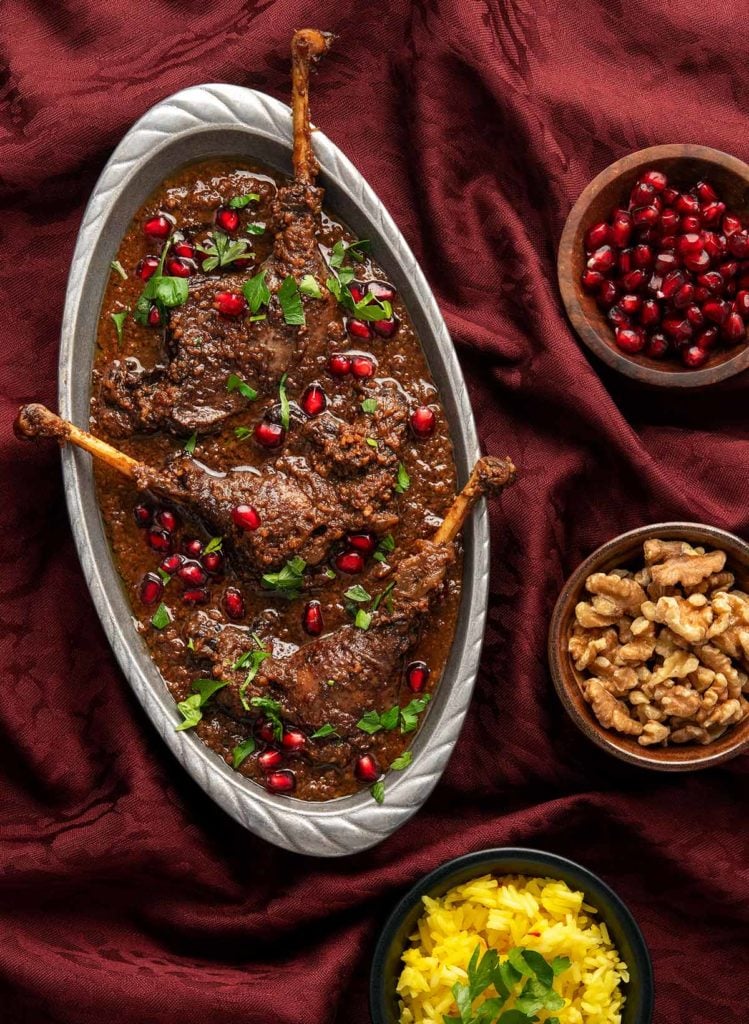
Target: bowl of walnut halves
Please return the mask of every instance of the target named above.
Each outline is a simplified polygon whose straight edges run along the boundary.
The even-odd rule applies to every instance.
[[[683,771],[716,765],[749,748],[749,545],[736,536],[714,527],[689,523],[660,523],[630,531],[609,541],[585,560],[568,580],[556,604],[549,633],[549,659],[555,687],[570,717],[593,742],[625,761],[658,770]]]

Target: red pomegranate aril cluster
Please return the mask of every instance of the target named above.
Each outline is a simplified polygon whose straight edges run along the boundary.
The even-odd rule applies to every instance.
[[[587,260],[581,276],[583,289],[594,296],[612,326],[617,346],[629,355],[642,354],[652,359],[679,358],[685,367],[700,368],[718,346],[733,346],[746,339],[749,320],[749,234],[738,215],[728,210],[711,184],[702,180],[686,192],[669,186],[666,175],[654,168],[643,172],[632,189],[627,206],[614,209],[608,221],[594,224],[585,232],[584,243]]]
[[[242,294],[236,292],[226,291],[221,291],[216,293],[213,305],[219,314],[228,318],[235,318],[240,317],[246,314],[249,308],[246,300]]]

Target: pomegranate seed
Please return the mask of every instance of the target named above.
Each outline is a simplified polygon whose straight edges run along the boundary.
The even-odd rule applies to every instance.
[[[622,295],[619,303],[620,307],[626,314],[631,316],[637,313],[640,309],[642,301],[639,295],[632,294]]]
[[[156,575],[152,573],[146,573],[143,578],[140,585],[140,599],[143,604],[151,605],[159,601],[163,594],[164,587],[160,578]]]
[[[652,226],[656,224],[659,218],[659,209],[654,205],[649,205],[636,208],[632,212],[632,220],[635,228]]]
[[[685,366],[692,369],[698,368],[704,364],[709,357],[709,351],[699,348],[696,344],[683,349],[681,352],[681,357]]]
[[[152,528],[147,531],[146,538],[147,544],[155,551],[165,554],[171,552],[172,542],[171,535],[164,530]]]
[[[677,198],[675,205],[676,209],[681,213],[686,214],[700,214],[700,204],[698,199],[694,196],[687,193],[683,193]]]
[[[621,350],[630,354],[635,354],[641,352],[645,345],[646,339],[644,331],[638,327],[619,327],[615,333],[616,343]]]
[[[695,302],[701,304],[705,301],[710,297],[711,293],[707,288],[700,286],[695,286]]]
[[[682,287],[686,282],[686,277],[680,270],[676,269],[667,273],[663,279],[661,290],[661,296],[667,299],[671,299]]]
[[[684,214],[679,221],[679,230],[684,233],[695,233],[699,234],[701,232],[702,224],[700,217],[693,214]]]
[[[614,266],[616,259],[614,251],[610,245],[606,245],[598,248],[590,257],[587,262],[588,269],[594,270],[603,273],[610,271]]]
[[[698,252],[691,252],[684,255],[683,260],[684,264],[687,268],[695,273],[701,273],[709,267],[710,263],[710,257],[705,249],[703,249]]]
[[[296,729],[288,729],[283,735],[281,742],[282,748],[289,752],[298,752],[306,745],[306,736],[300,731]]]
[[[160,261],[158,257],[149,255],[143,258],[138,265],[136,271],[137,276],[143,281],[148,281],[158,268]]]
[[[351,362],[351,370],[354,376],[358,379],[367,379],[372,377],[375,372],[375,365],[372,359],[367,356],[354,356]]]
[[[180,568],[184,561],[184,556],[180,554],[176,553],[168,555],[160,562],[159,567],[162,572],[172,575]]]
[[[223,604],[227,614],[231,619],[235,620],[242,619],[245,615],[245,605],[243,597],[240,591],[232,587],[228,587],[223,596]]]
[[[731,312],[721,326],[721,336],[730,344],[734,344],[743,339],[746,334],[746,327],[740,315],[736,312]]]
[[[262,770],[266,772],[270,772],[283,762],[283,756],[279,750],[267,750],[258,755],[257,761]]]
[[[216,223],[222,230],[232,233],[238,229],[240,221],[240,217],[238,211],[229,207],[221,206],[216,212]]]
[[[355,550],[348,550],[339,554],[335,559],[336,568],[340,571],[347,574],[353,575],[361,573],[364,568],[364,560],[361,554]]]
[[[663,331],[678,344],[683,344],[691,339],[693,332],[693,328],[689,321],[677,312],[676,314],[671,314],[663,318],[662,325]]]
[[[223,570],[224,560],[223,554],[218,551],[213,551],[203,555],[201,561],[204,568],[209,575],[213,576],[217,576],[221,574]]]
[[[640,321],[643,326],[648,327],[652,326],[660,322],[661,312],[659,303],[654,299],[647,299],[643,301],[640,311]]]
[[[718,196],[714,189],[707,181],[701,180],[695,186],[695,191],[697,195],[702,202],[713,202],[718,200]]]
[[[605,307],[609,307],[615,303],[619,294],[619,290],[613,281],[604,281],[599,293],[598,300],[599,304]]]
[[[659,293],[662,283],[662,276],[655,272],[648,281],[647,286],[647,290],[656,295]]]
[[[664,173],[655,169],[648,169],[640,176],[640,181],[651,185],[656,191],[660,192],[665,190],[667,185],[667,178]]]
[[[647,182],[640,180],[634,187],[630,195],[630,203],[632,207],[643,207],[651,204],[656,195],[656,190],[652,185]]]
[[[684,309],[692,304],[694,297],[694,286],[690,283],[686,283],[679,289],[673,297],[673,304],[678,309]]]
[[[654,261],[654,256],[652,248],[649,245],[640,243],[634,246],[633,251],[633,261],[635,266],[644,269],[650,268]]]
[[[718,343],[719,335],[719,330],[717,326],[713,326],[708,328],[699,335],[696,340],[696,345],[701,349],[708,351],[712,350]]]
[[[742,230],[728,237],[727,242],[729,251],[740,259],[746,258],[749,253],[749,232]]]
[[[175,243],[172,247],[173,254],[179,257],[190,260],[194,260],[196,255],[196,250],[192,244],[183,240]]]
[[[366,287],[366,291],[372,295],[381,302],[387,301],[392,303],[395,299],[396,295],[396,290],[389,282],[373,280],[367,283]]]
[[[729,298],[733,298],[735,296],[738,289],[737,283],[735,279],[731,279],[726,282],[724,290],[724,295]]]
[[[669,206],[673,206],[679,198],[680,194],[676,188],[666,186],[662,193],[662,198],[665,205]]]
[[[136,523],[139,527],[145,527],[151,524],[152,516],[152,510],[147,505],[139,504],[134,507],[134,516]]]
[[[730,307],[728,302],[716,299],[711,299],[704,303],[702,309],[704,316],[709,320],[720,325],[724,322],[730,311]]]
[[[203,588],[192,588],[194,589],[185,590],[182,596],[183,603],[193,606],[207,603],[209,599],[209,595],[207,590]]]
[[[717,259],[722,256],[726,248],[725,241],[722,236],[718,236],[715,232],[709,231],[701,231],[702,245],[711,259]]]
[[[725,261],[718,266],[718,272],[724,280],[726,280],[737,275],[738,271],[738,263],[735,261]]]
[[[203,544],[198,538],[184,538],[182,544],[182,549],[185,554],[196,559],[202,555],[203,551]]]
[[[411,428],[414,434],[420,438],[427,438],[433,435],[436,425],[436,416],[433,410],[427,406],[420,406],[411,414],[410,421]],[[634,296],[639,304],[639,298]],[[625,309],[625,313],[630,311]],[[624,308],[623,301],[622,308]]]
[[[595,293],[600,287],[605,280],[604,276],[599,272],[586,269],[583,273],[581,279],[583,287],[588,293]]]
[[[660,239],[660,246],[661,250],[675,253],[677,241],[677,235],[663,235]]]
[[[167,274],[172,277],[187,278],[191,276],[195,271],[195,266],[192,262],[179,258],[170,258],[166,264]]]
[[[677,241],[677,250],[683,254],[690,252],[699,252],[703,247],[703,242],[701,233],[692,231],[680,235]]]
[[[661,230],[663,235],[673,235],[678,229],[680,222],[679,214],[674,209],[666,209],[661,212],[660,221]]]
[[[345,536],[346,544],[366,557],[370,556],[375,551],[377,544],[377,537],[373,533],[366,531],[350,533]]]
[[[590,227],[585,234],[584,244],[587,253],[591,253],[602,246],[608,244],[609,240],[609,226],[604,222],[599,222]]]
[[[701,207],[701,214],[703,223],[710,225],[719,223],[726,211],[726,207],[724,203],[719,201],[711,201]]]
[[[666,250],[658,253],[655,259],[655,268],[657,272],[663,275],[678,267],[678,258],[674,252]]]
[[[364,298],[365,292],[365,286],[359,281],[355,281],[349,284],[349,290],[355,302],[359,302]]]
[[[649,338],[644,351],[646,355],[653,359],[662,359],[668,354],[670,346],[668,340],[664,334],[656,332]]]
[[[743,317],[749,317],[749,290],[742,290],[738,291],[734,301],[734,306],[737,312]]]
[[[631,272],[634,268],[633,250],[630,248],[622,249],[619,254],[617,262],[617,267],[620,274],[623,275]]]
[[[318,636],[323,632],[324,624],[321,603],[315,600],[307,603],[303,611],[302,618],[302,626],[305,632],[312,636]]]
[[[400,325],[400,321],[398,317],[394,315],[392,317],[372,322],[372,327],[375,333],[379,336],[387,339],[393,337],[396,333]]]
[[[254,437],[258,444],[267,449],[274,449],[283,444],[286,432],[281,425],[267,420],[260,420],[255,428]]]
[[[430,675],[430,671],[427,665],[422,661],[416,661],[409,664],[406,670],[406,677],[408,686],[411,692],[418,693],[422,692],[425,688]]]
[[[621,282],[624,289],[628,292],[633,292],[638,290],[645,285],[647,277],[644,271],[638,268],[631,271],[622,277]]]
[[[242,529],[248,531],[255,531],[261,524],[261,520],[257,511],[253,506],[246,504],[240,504],[232,509],[232,519],[235,524]]]
[[[355,318],[347,318],[345,324],[346,330],[350,336],[359,340],[368,341],[372,339],[372,328],[369,323]]]
[[[165,239],[170,235],[172,228],[172,222],[162,213],[148,219],[144,224],[143,228],[146,235],[155,239]]]
[[[266,786],[269,791],[277,793],[287,793],[292,792],[295,788],[295,777],[293,773],[286,769],[268,774],[266,781]]]
[[[177,517],[174,512],[168,509],[161,509],[154,515],[154,521],[161,527],[169,533],[173,532],[177,526]]]
[[[256,724],[256,731],[259,738],[267,743],[273,743],[276,739],[273,725],[267,720],[263,718],[259,718]]]
[[[242,316],[247,312],[248,306],[246,301],[243,295],[235,292],[226,291],[222,291],[215,294],[213,306],[222,316],[235,318]]]
[[[380,777],[380,770],[376,761],[372,755],[368,754],[364,754],[357,758],[355,765],[355,775],[360,781],[367,782],[374,782]]]
[[[189,587],[201,587],[207,580],[207,574],[202,566],[197,561],[188,561],[177,570],[176,574],[182,583]]]
[[[725,236],[729,237],[741,231],[742,225],[740,218],[733,214],[725,214],[722,221],[722,231]]]
[[[330,373],[334,376],[339,377],[343,377],[347,375],[351,372],[351,358],[342,354],[332,354],[329,360],[328,367]]]
[[[147,322],[149,326],[156,327],[160,326],[162,322],[161,312],[157,304],[152,304],[149,309],[147,316]]]
[[[632,219],[629,213],[623,210],[615,210],[610,228],[610,243],[621,249],[626,247],[629,243],[632,230]],[[603,249],[609,247],[604,246],[595,251],[600,253]],[[598,267],[594,267],[590,269],[603,269]]]
[[[724,282],[723,276],[716,271],[711,271],[701,274],[697,277],[697,283],[711,292],[716,293],[721,292]]]
[[[305,413],[309,416],[316,416],[325,410],[327,403],[327,397],[322,387],[317,383],[311,383],[305,390],[300,400],[300,404]]]
[[[700,328],[704,326],[705,320],[704,315],[700,306],[694,304],[686,307],[686,315],[688,320],[692,325],[693,327]]]
[[[612,324],[617,327],[625,327],[630,325],[630,319],[620,307],[615,305],[608,312],[607,317]]]

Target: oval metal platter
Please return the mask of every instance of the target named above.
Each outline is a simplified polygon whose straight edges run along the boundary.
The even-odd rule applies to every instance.
[[[367,791],[319,803],[273,795],[233,770],[191,733],[174,731],[179,718],[175,704],[134,625],[127,598],[113,562],[96,497],[91,461],[86,454],[68,447],[62,454],[65,485],[71,524],[84,574],[104,629],[125,676],[164,742],[203,790],[232,817],[263,839],[300,854],[337,857],[370,848],[393,832],[420,808],[438,781],[455,744],[468,707],[478,667],[486,615],[489,551],[488,520],[484,502],[477,508],[464,534],[465,557],[462,598],[455,641],[443,676],[412,746],[414,761],[405,771],[386,776],[384,804],[378,806]],[[291,115],[289,107],[261,93],[229,85],[210,84],[184,89],[150,109],[125,136],[102,173],[85,212],[72,262],[63,320],[60,358],[59,403],[61,414],[84,428],[89,420],[90,381],[98,316],[111,262],[128,225],[143,202],[167,176],[187,163],[216,156],[259,161],[291,174]],[[373,254],[403,296],[423,346],[450,425],[460,483],[464,483],[480,451],[464,380],[448,332],[430,289],[405,240],[373,191],[341,151],[318,130],[313,137],[328,207],[360,236],[372,239]]]

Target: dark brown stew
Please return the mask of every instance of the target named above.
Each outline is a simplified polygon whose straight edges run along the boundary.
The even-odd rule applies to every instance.
[[[447,424],[421,348],[402,302],[366,250],[343,225],[319,212],[320,189],[304,189],[271,170],[224,159],[189,166],[168,179],[138,212],[120,247],[104,297],[93,380],[92,430],[140,462],[160,469],[134,483],[107,466],[96,466],[101,511],[140,632],[189,726],[226,762],[273,791],[321,801],[373,785],[390,766],[399,767],[444,666],[453,638],[460,591],[460,553],[441,560],[417,543],[433,534],[455,494],[456,476]],[[188,282],[188,300],[174,305],[168,293],[141,296],[163,255],[163,274]],[[398,586],[390,587],[395,566],[411,557]]]

